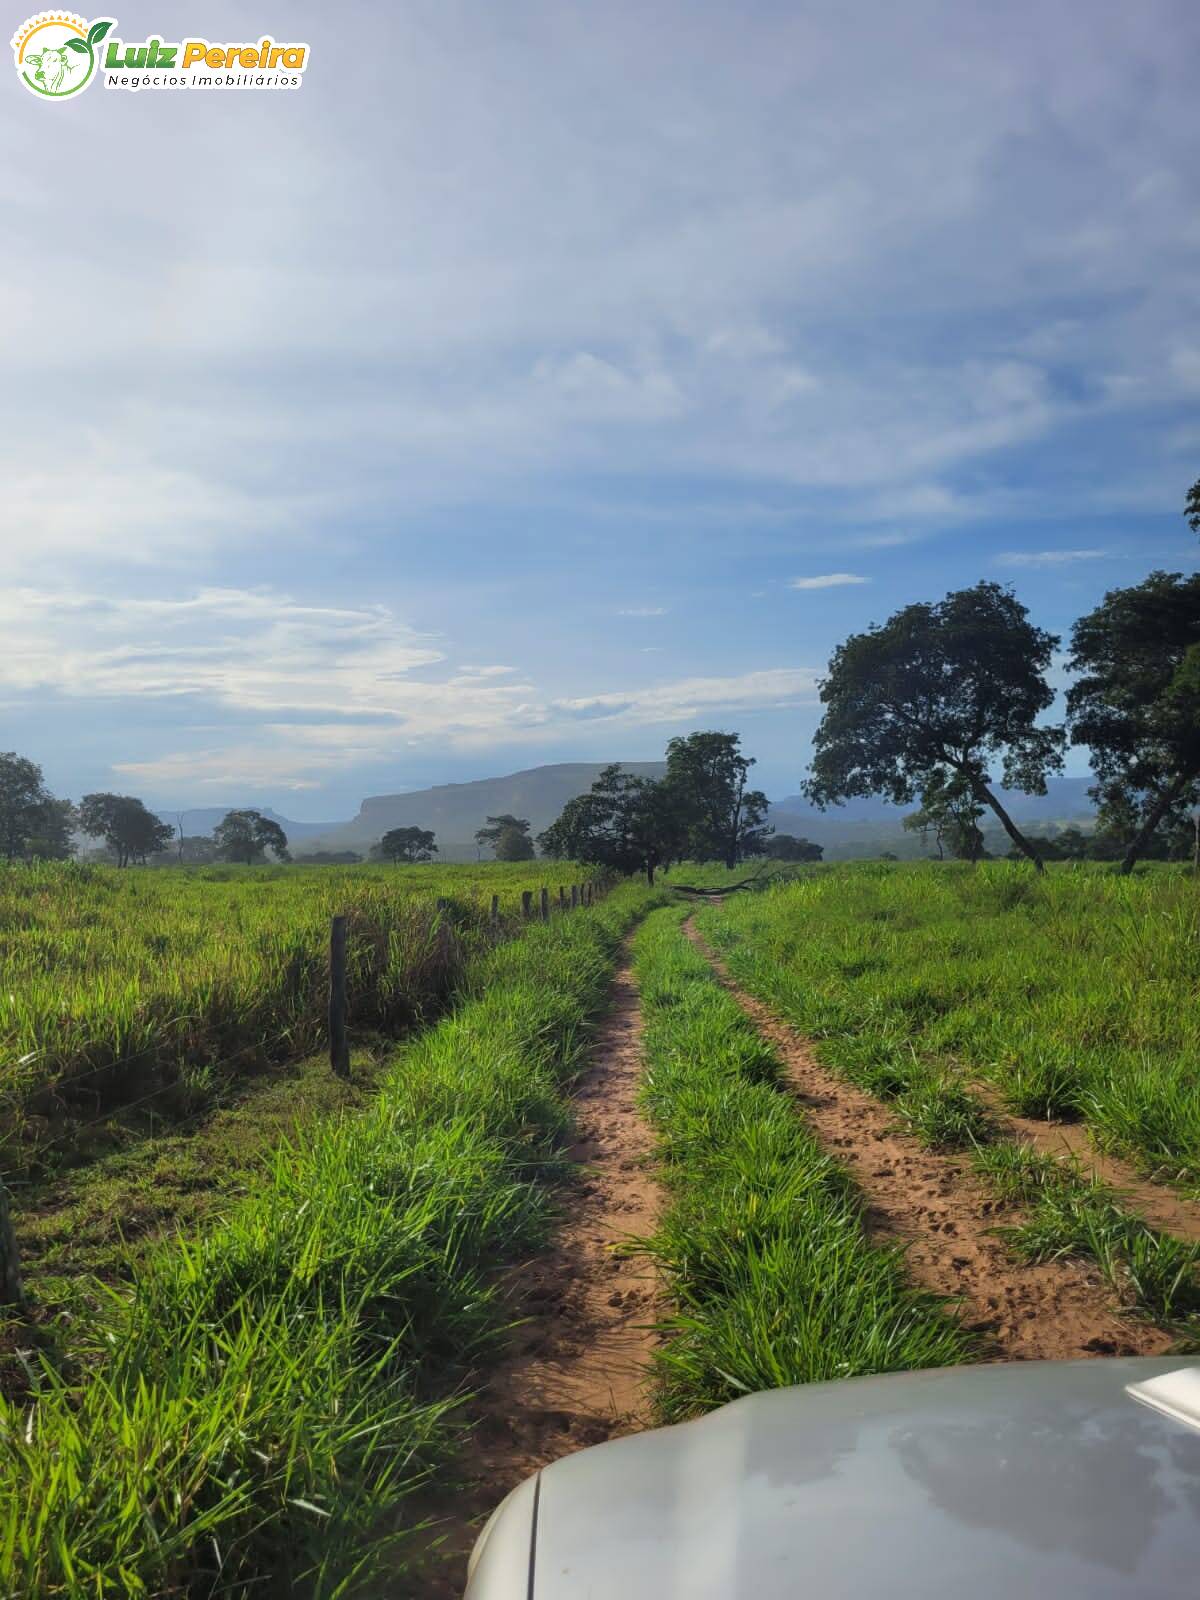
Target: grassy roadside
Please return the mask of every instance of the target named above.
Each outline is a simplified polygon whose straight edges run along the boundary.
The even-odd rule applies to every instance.
[[[652,914],[635,938],[635,972],[644,1005],[645,1107],[658,1134],[671,1203],[650,1249],[663,1268],[678,1309],[658,1358],[658,1399],[665,1419],[679,1420],[755,1390],[843,1376],[946,1365],[969,1358],[970,1342],[933,1297],[912,1288],[904,1277],[901,1252],[872,1246],[862,1230],[860,1201],[849,1179],[813,1138],[779,1083],[780,1068],[770,1048],[679,930],[681,911],[673,908]]]
[[[394,1582],[405,1532],[404,1495],[426,1482],[453,1437],[450,1401],[500,1332],[501,1312],[489,1286],[495,1267],[536,1247],[548,1222],[549,1200],[543,1183],[568,1115],[562,1090],[582,1062],[625,929],[656,897],[628,885],[591,910],[539,927],[474,963],[462,1007],[400,1054],[365,1114],[320,1122],[299,1143],[278,1149],[266,1184],[198,1242],[165,1245],[145,1260],[129,1297],[113,1296],[69,1373],[41,1363],[32,1400],[0,1405],[0,1592],[32,1596],[293,1593],[333,1596],[349,1592],[388,1564]]]
[[[978,866],[868,863],[818,869],[791,885],[759,895],[732,896],[721,908],[703,910],[700,923],[741,980],[811,1037],[822,1041],[825,1060],[869,1088],[869,1077],[911,1076],[915,1068],[989,1080],[1011,1109],[1025,1115],[1080,1116],[1101,1144],[1134,1160],[1145,1172],[1195,1188],[1200,1182],[1200,1085],[1194,1067],[1200,1052],[1200,894],[1191,875],[1171,867],[1122,879],[1103,869],[1057,867],[1039,879],[1025,866],[996,862]]]
[[[497,893],[506,928],[519,927],[520,892],[547,880],[544,862],[440,867],[317,867],[118,869],[72,863],[0,864],[0,1156],[10,1176],[54,1171],[65,1160],[107,1149],[111,1116],[129,1114],[134,1131],[152,1117],[160,1127],[220,1102],[225,1086],[316,1050],[324,1034],[330,916],[342,912],[349,917],[347,988],[353,1026],[397,1033],[439,1014],[467,959],[490,942],[489,901]],[[446,897],[456,938],[447,941],[435,904]],[[564,865],[562,871],[586,877],[586,870]]]
[[[1071,1255],[1095,1261],[1123,1303],[1168,1324],[1193,1342],[1196,1331],[1187,1323],[1200,1309],[1200,1247],[1153,1228],[1123,1205],[1118,1194],[1068,1162],[1038,1155],[1002,1133],[981,1099],[966,1086],[962,1057],[933,1042],[948,1008],[930,1003],[926,984],[953,985],[953,973],[899,973],[901,944],[892,929],[894,900],[874,901],[874,886],[890,869],[862,872],[839,869],[800,884],[701,910],[696,924],[722,956],[736,980],[813,1040],[823,1064],[892,1107],[908,1130],[930,1149],[969,1152],[976,1170],[1004,1198],[1029,1209],[1026,1221],[1001,1231],[1015,1254],[1033,1262]],[[1035,1067],[1023,1074],[1010,1064],[1009,1074],[986,1073],[1005,1082],[1007,1102],[1027,1115],[1049,1109],[1034,1088]],[[907,877],[915,908],[926,899],[920,868],[899,874],[901,895]],[[872,906],[878,915],[846,936],[845,919],[855,905],[861,915]],[[979,893],[1002,896],[1011,874],[1006,867]],[[1016,882],[1020,905],[1028,874]]]

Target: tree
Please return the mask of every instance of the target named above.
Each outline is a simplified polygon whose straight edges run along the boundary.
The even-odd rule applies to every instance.
[[[249,865],[264,861],[268,848],[281,861],[290,861],[287,836],[279,825],[255,809],[230,810],[212,832],[219,856],[225,860]]]
[[[10,861],[30,855],[64,856],[70,854],[70,829],[73,822],[73,809],[68,801],[56,801],[45,786],[41,766],[13,752],[0,754],[0,852]]]
[[[1045,676],[1058,638],[1033,626],[1010,590],[988,581],[950,594],[940,603],[915,603],[897,612],[884,624],[852,636],[836,649],[819,691],[826,711],[813,741],[816,753],[803,791],[821,809],[851,797],[882,794],[897,804],[908,804],[928,786],[957,778],[980,805],[991,809],[1015,845],[1042,871],[1041,859],[994,794],[988,764],[1000,759],[1004,784],[1027,793],[1045,794],[1047,772],[1061,770],[1064,731],[1036,724],[1054,698]]]
[[[174,838],[174,829],[149,812],[139,798],[98,791],[83,797],[79,807],[79,826],[89,837],[102,837],[116,858],[118,867],[125,867],[132,861],[145,862],[150,855],[165,850]]]
[[[1191,486],[1187,496],[1184,515],[1193,531],[1200,532],[1200,478]]]
[[[747,789],[749,770],[756,762],[741,755],[739,735],[716,732],[697,732],[668,742],[666,782],[678,797],[678,803],[688,818],[688,850],[696,860],[721,860],[730,869],[747,855],[760,854],[769,830],[764,825],[769,803],[762,791]]]
[[[520,861],[533,859],[535,854],[533,842],[530,836],[530,821],[508,814],[489,816],[486,820],[487,826],[476,831],[475,838],[477,843],[492,848],[495,859],[502,861]]]
[[[570,859],[627,874],[644,870],[648,883],[653,884],[655,871],[683,851],[687,835],[687,821],[679,807],[677,791],[665,780],[655,781],[623,773],[618,763],[605,766],[588,793],[570,799],[557,821],[537,838],[543,854],[558,859]]]
[[[25,854],[34,859],[67,860],[74,855],[73,833],[78,824],[78,813],[71,801],[50,796],[35,810],[30,822],[30,830],[26,839]]]
[[[924,843],[931,831],[934,835],[939,860],[944,859],[944,846],[955,858],[976,862],[986,855],[984,836],[978,824],[984,809],[964,780],[957,775],[938,770],[932,774],[923,791],[921,809],[902,818],[902,826],[907,832],[920,832]]]
[[[385,833],[380,841],[379,848],[382,857],[395,863],[403,862],[410,864],[430,861],[437,851],[434,832],[413,826],[392,829]]]
[[[1072,743],[1089,745],[1097,784],[1090,792],[1101,808],[1097,827],[1125,841],[1121,872],[1128,873],[1159,830],[1186,831],[1189,811],[1200,802],[1200,576],[1155,571],[1138,586],[1110,591],[1097,608],[1074,624],[1070,667],[1083,676],[1068,690],[1067,707]]]
[[[823,859],[823,846],[788,834],[777,834],[770,837],[766,842],[764,853],[771,858],[791,862],[817,862]]]

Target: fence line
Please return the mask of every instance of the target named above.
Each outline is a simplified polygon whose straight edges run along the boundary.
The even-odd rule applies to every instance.
[[[350,1013],[347,978],[348,915],[333,915],[330,926],[328,1031],[331,1071],[344,1080],[350,1079],[349,1052]],[[0,1175],[0,1305],[20,1310],[26,1303],[8,1189]],[[174,1079],[137,1098],[119,1103],[101,1114],[73,1125],[69,1133],[48,1141],[41,1150],[50,1150],[117,1116],[149,1104],[164,1095],[178,1092],[179,1082]],[[594,886],[591,880],[571,885],[569,902],[565,886],[558,886],[558,909],[560,913],[594,904]],[[61,1079],[61,1087],[67,1090],[102,1073],[110,1073],[131,1062],[143,1059],[144,1049],[125,1058],[89,1069],[76,1077]],[[283,1041],[291,1031],[290,1027],[276,1035],[241,1046],[219,1065],[228,1066],[241,1055]],[[450,900],[440,896],[436,903],[438,937],[448,939],[453,937]],[[551,904],[548,886],[542,886],[538,893],[538,914],[542,923],[551,920]],[[492,894],[487,923],[494,933],[501,925],[500,896]],[[522,922],[533,918],[533,890],[521,891],[520,914]]]

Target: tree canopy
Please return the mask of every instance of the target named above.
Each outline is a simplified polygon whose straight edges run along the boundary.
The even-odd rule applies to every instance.
[[[665,792],[687,822],[686,854],[697,861],[720,860],[730,869],[747,855],[761,854],[770,830],[765,826],[768,804],[765,794],[748,788],[749,769],[756,763],[740,753],[740,737],[735,733],[706,731],[668,741]]]
[[[1200,576],[1155,571],[1137,586],[1110,591],[1098,607],[1074,624],[1070,668],[1081,675],[1068,691],[1067,703],[1072,742],[1090,746],[1097,785],[1091,792],[1099,804],[1101,825],[1125,838],[1124,871],[1129,872],[1158,829],[1187,830],[1187,812],[1200,803]]]
[[[8,861],[28,857],[65,858],[71,854],[70,833],[76,817],[69,801],[55,799],[45,786],[41,767],[34,762],[13,752],[0,753],[0,851]]]
[[[979,803],[991,808],[1012,840],[1041,871],[1042,861],[993,792],[990,765],[999,760],[1005,785],[1031,794],[1045,794],[1047,772],[1061,770],[1065,734],[1060,728],[1037,725],[1054,698],[1045,676],[1059,639],[1029,623],[1027,610],[1006,587],[985,582],[948,594],[942,602],[909,604],[882,624],[849,638],[835,650],[819,692],[826,711],[814,739],[815,754],[809,779],[801,786],[811,802],[823,808],[853,796],[881,794],[904,805],[929,786],[958,778]]]
[[[253,864],[263,861],[269,849],[281,862],[290,860],[287,837],[281,826],[257,810],[252,808],[230,810],[212,832],[218,855],[226,861]]]
[[[379,850],[382,857],[395,863],[413,864],[430,861],[437,850],[434,832],[414,826],[393,828],[385,833],[379,843]]]
[[[801,837],[796,837],[788,834],[776,833],[766,841],[765,850],[766,857],[788,862],[817,862],[823,859],[823,846]]]
[[[605,766],[588,793],[570,799],[556,823],[537,837],[543,855],[607,867],[621,873],[645,872],[648,882],[653,883],[656,869],[682,854],[687,838],[687,819],[678,804],[678,794],[666,780],[657,781],[624,773],[618,763]]]
[[[534,859],[534,845],[530,835],[530,822],[526,819],[516,817],[511,814],[487,817],[485,826],[475,833],[476,842],[482,846],[491,846],[495,859],[508,862]]]
[[[146,862],[149,856],[166,849],[174,837],[174,829],[150,812],[139,798],[104,792],[96,792],[83,797],[79,807],[79,826],[90,837],[102,838],[116,857],[118,867],[125,867],[132,861]]]

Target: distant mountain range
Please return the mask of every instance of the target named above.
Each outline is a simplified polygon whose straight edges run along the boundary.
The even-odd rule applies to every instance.
[[[356,850],[364,854],[391,828],[416,825],[436,833],[439,861],[473,861],[477,859],[474,832],[485,825],[487,817],[509,813],[529,820],[534,837],[556,820],[568,800],[588,790],[607,762],[551,764],[496,778],[444,785],[406,793],[365,798],[355,819],[320,830],[319,836],[305,837],[304,850]],[[621,764],[626,772],[653,778],[664,775],[664,762],[630,762]]]
[[[588,790],[607,762],[549,764],[500,777],[365,798],[355,818],[333,823],[297,822],[268,807],[257,808],[283,828],[297,856],[320,850],[354,850],[364,855],[391,828],[411,825],[434,829],[440,861],[475,861],[478,852],[473,837],[489,815],[509,813],[529,819],[534,836],[552,823],[569,799]],[[926,847],[902,830],[901,819],[906,810],[874,798],[855,800],[821,813],[798,794],[771,803],[769,820],[778,832],[801,835],[825,846],[829,860],[879,854],[884,849],[906,857],[926,854]],[[1086,793],[1091,777],[1051,779],[1044,798],[1002,790],[999,795],[1016,822],[1041,830],[1048,825],[1090,821],[1093,809]],[[232,806],[158,809],[164,820],[175,824],[181,811],[186,834],[209,834]],[[623,770],[652,779],[665,773],[663,762],[622,762]]]
[[[824,846],[827,859],[835,860],[877,855],[886,850],[904,858],[917,858],[929,854],[929,847],[916,836],[903,832],[902,817],[915,807],[897,807],[877,798],[855,799],[822,812],[798,794],[771,803],[770,820],[777,832],[802,836]],[[1095,780],[1091,777],[1050,778],[1045,796],[1032,796],[1000,788],[997,796],[1018,826],[1040,833],[1053,826],[1091,823],[1095,810],[1086,792]],[[989,810],[980,821],[986,836],[998,830],[1000,825]],[[1007,849],[1008,840],[1004,837],[1001,848]]]
[[[185,835],[194,836],[209,835],[231,809],[250,809],[245,805],[225,806],[157,808],[155,814],[170,825],[178,827],[181,819]],[[284,817],[270,806],[253,806],[264,816],[279,824],[293,843],[327,832],[342,825],[337,823],[300,822]]]

